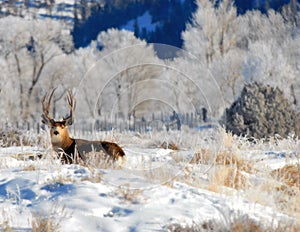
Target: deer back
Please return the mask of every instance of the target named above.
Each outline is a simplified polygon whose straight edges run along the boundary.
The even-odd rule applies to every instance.
[[[107,159],[117,160],[122,157],[126,155],[125,154],[122,148],[118,145],[116,143],[104,141],[91,141],[80,139],[75,139],[76,147],[80,157],[84,161],[88,159],[89,153],[102,152],[104,157],[109,158]]]

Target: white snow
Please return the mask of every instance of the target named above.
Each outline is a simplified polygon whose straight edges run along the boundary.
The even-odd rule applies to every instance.
[[[129,21],[124,25],[120,27],[125,30],[134,31],[134,25],[136,21],[139,27],[140,31],[140,33],[143,28],[145,28],[147,32],[150,32],[155,31],[157,26],[159,26],[159,23],[153,23],[152,21],[152,17],[149,13],[147,10],[143,15],[140,16],[135,19]]]
[[[186,157],[191,157],[192,150],[174,151],[157,147],[149,146],[149,140],[157,140],[157,138],[139,138],[127,135],[120,135],[127,159],[121,168],[91,169],[78,165],[62,165],[56,160],[52,159],[49,151],[38,147],[9,147],[0,149],[0,226],[8,223],[15,231],[31,231],[32,223],[39,214],[43,217],[50,218],[59,225],[59,231],[164,231],[168,225],[179,224],[183,226],[195,223],[199,225],[210,220],[218,221],[228,227],[232,218],[241,215],[246,215],[264,225],[277,225],[281,222],[292,222],[297,219],[278,211],[270,206],[262,205],[247,199],[245,192],[233,189],[231,194],[218,193],[210,191],[206,188],[181,181],[185,174],[187,168],[195,171],[196,178],[208,181],[207,175],[204,171],[208,166],[176,162],[171,157],[177,152]],[[279,151],[270,155],[267,151],[257,150],[244,152],[257,161],[256,166],[268,168],[280,167],[287,163],[286,157]],[[45,158],[34,160],[27,159],[26,156],[42,154],[47,154]],[[24,154],[23,158],[18,158],[18,154]],[[96,178],[101,172],[101,180]]]

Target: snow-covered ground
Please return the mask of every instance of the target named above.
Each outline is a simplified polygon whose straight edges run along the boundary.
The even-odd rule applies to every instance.
[[[270,178],[271,171],[284,166],[299,163],[296,150],[299,145],[297,140],[291,140],[269,144],[258,144],[254,145],[211,128],[206,131],[160,132],[156,134],[120,134],[112,136],[124,147],[127,157],[126,162],[122,166],[108,167],[86,167],[78,165],[61,165],[58,160],[54,159],[50,148],[44,145],[4,147],[0,149],[0,226],[4,229],[11,228],[15,231],[31,231],[33,227],[42,226],[42,221],[46,221],[59,231],[160,231],[173,230],[185,227],[204,230],[208,222],[213,222],[222,228],[230,230],[231,225],[235,218],[247,218],[263,228],[276,230],[280,225],[290,229],[292,224],[299,222],[299,211],[288,208],[287,204],[298,204],[296,196],[289,196],[284,209],[276,199],[283,199],[276,190],[275,179]],[[251,163],[251,171],[240,170],[247,179],[248,187],[237,188],[225,185],[215,179],[219,172],[226,164],[219,165],[216,161],[192,162],[192,157],[201,150],[211,151],[211,156],[222,153],[226,150],[238,155],[241,160]],[[173,150],[159,146],[164,142],[166,144],[176,143],[180,150]],[[229,164],[232,169],[239,170],[239,165]],[[274,189],[270,191],[264,190],[267,186]],[[113,138],[104,134],[103,138]]]

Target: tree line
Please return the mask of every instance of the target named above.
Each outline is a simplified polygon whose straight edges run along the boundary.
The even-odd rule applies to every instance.
[[[0,111],[2,121],[36,121],[40,119],[41,109],[41,99],[45,93],[53,88],[58,86],[51,113],[56,117],[63,117],[68,112],[64,93],[69,89],[73,89],[77,100],[76,116],[78,121],[94,122],[100,116],[117,114],[123,117],[149,115],[153,112],[201,112],[201,108],[206,108],[210,116],[216,120],[221,117],[225,110],[239,95],[245,83],[254,82],[261,82],[281,88],[289,100],[299,107],[300,94],[299,77],[299,13],[295,14],[292,5],[280,13],[270,9],[265,15],[258,11],[249,11],[243,15],[239,14],[232,1],[226,0],[219,2],[218,6],[208,0],[197,1],[197,10],[181,35],[183,43],[183,50],[165,45],[158,47],[136,37],[133,32],[113,28],[99,33],[89,46],[82,48],[75,48],[70,28],[64,23],[52,19],[22,18],[15,16],[8,16],[0,19],[0,79]],[[157,56],[157,48],[166,53],[173,49],[176,51],[176,57],[169,59],[162,59]]]

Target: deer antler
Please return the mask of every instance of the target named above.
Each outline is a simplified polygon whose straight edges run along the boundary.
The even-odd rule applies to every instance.
[[[42,104],[43,114],[41,115],[42,117],[42,123],[46,124],[50,124],[51,120],[52,122],[53,120],[51,117],[49,111],[50,113],[51,100],[56,89],[57,88],[54,88],[51,93],[48,99],[48,103],[46,105],[46,99],[48,94],[46,93],[42,99]]]
[[[74,98],[73,97],[71,90],[68,90],[68,94],[67,99],[69,105],[70,111],[70,112],[69,116],[63,118],[64,122],[65,120],[67,125],[72,125],[73,123],[74,118],[73,117],[73,111],[75,110],[76,102]]]

